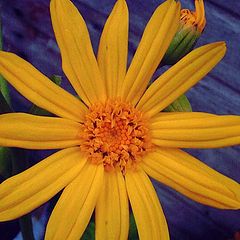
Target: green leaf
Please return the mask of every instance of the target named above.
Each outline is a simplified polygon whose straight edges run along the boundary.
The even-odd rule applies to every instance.
[[[50,78],[51,81],[52,79],[52,83],[53,82],[59,86],[61,86],[62,81],[62,77],[58,75],[52,75]]]
[[[192,108],[190,103],[188,99],[185,95],[183,95],[181,96],[171,104],[162,111],[166,112],[192,112]]]
[[[81,236],[81,240],[94,240],[95,238],[95,224],[93,220],[91,220],[88,225],[87,228],[86,228],[84,233],[82,237]]]
[[[0,76],[0,90],[7,103],[10,105],[10,97],[9,92],[8,85],[6,81],[2,76],[1,74]]]
[[[6,179],[11,176],[12,169],[11,162],[11,150],[8,148],[4,147],[0,147],[0,175],[5,179]]]
[[[128,239],[131,240],[137,240],[139,239],[136,223],[134,217],[134,216],[131,212],[130,214],[130,224],[129,231],[129,235]]]
[[[7,102],[3,95],[1,91],[0,92],[0,114],[7,113],[9,113],[13,111]]]

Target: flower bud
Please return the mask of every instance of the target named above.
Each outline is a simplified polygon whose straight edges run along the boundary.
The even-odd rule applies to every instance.
[[[163,66],[164,65],[170,65],[174,64],[192,50],[198,39],[203,31],[205,27],[206,23],[205,13],[203,0],[195,0],[195,11],[191,11],[188,9],[182,9],[181,11],[179,28],[168,49],[162,61]]]

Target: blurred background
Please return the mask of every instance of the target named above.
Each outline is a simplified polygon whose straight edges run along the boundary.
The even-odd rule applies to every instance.
[[[226,56],[208,75],[187,93],[189,99],[192,105],[193,111],[200,111],[221,114],[240,114],[240,0],[205,0],[205,6],[207,25],[197,44],[199,46],[216,41],[226,41],[228,49]],[[49,78],[55,74],[63,77],[62,86],[67,90],[74,93],[61,69],[61,59],[58,47],[56,43],[52,28],[49,9],[49,0],[0,0],[0,12],[2,17],[4,50],[15,53],[31,63]],[[240,239],[236,232],[240,230],[240,211],[219,210],[196,203],[157,182],[153,181],[163,207],[167,220],[172,240],[223,240]],[[240,183],[240,146],[210,150],[187,150],[213,168]],[[114,4],[115,0],[74,0],[73,2],[82,14],[88,26],[94,50],[96,53],[101,31],[106,19]],[[129,63],[135,51],[145,26],[148,20],[156,7],[164,1],[160,0],[127,0],[130,16],[129,51]],[[52,200],[50,204],[46,204],[34,212],[33,224],[35,239],[43,239],[44,229],[55,200]],[[19,224],[17,220],[6,223],[0,223],[0,240],[22,239],[19,233]],[[28,112],[32,104],[10,87],[10,92],[13,109],[17,112]],[[18,161],[26,161],[31,166],[51,153],[48,151],[26,151],[26,158]],[[182,7],[194,10],[194,0],[181,0]],[[159,69],[154,77],[158,76],[163,71]]]

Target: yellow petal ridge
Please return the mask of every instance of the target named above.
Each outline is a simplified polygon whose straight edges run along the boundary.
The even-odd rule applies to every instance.
[[[198,48],[192,51],[164,73],[149,87],[139,102],[137,106],[138,109],[147,113],[148,116],[151,117],[158,113],[170,104],[194,85],[200,80],[222,59],[225,54],[226,50],[226,46],[224,42],[216,42]]]
[[[158,148],[155,152],[150,154],[146,157],[141,165],[148,175],[165,184],[171,187],[177,191],[194,200],[203,204],[223,209],[240,209],[240,185],[234,181],[217,172],[195,158],[179,149]]]
[[[129,216],[128,199],[126,190],[125,181],[120,171],[114,171],[110,172],[105,172],[104,182],[104,186],[97,203],[95,211],[96,237],[96,240],[109,239],[115,239],[124,240],[128,238],[129,224]]]
[[[82,121],[84,117],[86,110],[86,106],[82,103],[76,98],[52,82],[29,63],[24,60],[16,55],[11,53],[0,51],[0,72],[9,83],[16,89],[25,97],[33,103],[40,107],[45,109],[61,117],[71,119],[77,121]]]
[[[96,59],[94,55],[88,31],[84,21],[77,9],[70,0],[51,0],[50,7],[52,21],[53,27],[57,42],[61,52],[63,70],[74,88],[83,101],[89,106],[91,104],[99,100],[103,101],[106,97],[106,92]]]
[[[139,236],[141,240],[149,240],[147,239],[156,240],[169,240],[169,235],[168,230],[167,223],[156,193],[149,178],[142,169],[140,169],[133,171],[128,171],[125,177],[127,190],[129,198],[137,226]]]
[[[15,147],[25,148],[30,149],[53,149],[64,148],[78,145],[80,144],[79,133],[81,125],[76,122],[71,120],[54,117],[45,117],[22,113],[11,113],[0,115],[0,146]]]
[[[0,221],[6,221],[15,219],[33,210],[46,202],[73,180],[80,171],[86,161],[83,157],[78,147],[74,148],[70,148],[62,150],[41,161],[41,162],[23,172],[8,179],[0,184]],[[23,159],[19,159],[19,161],[23,161]]]
[[[171,118],[164,117],[164,113],[158,117],[153,118],[150,126],[151,130],[152,142],[161,147],[168,147],[183,148],[187,147],[194,148],[212,148],[223,147],[240,144],[240,117],[231,115],[221,116],[210,114],[201,113],[201,115],[198,119],[196,115],[200,113],[191,113],[188,114],[189,118],[183,118],[185,114],[175,114],[177,116],[173,118],[174,114],[171,115],[170,114]],[[191,119],[191,115],[193,116]]]
[[[148,23],[145,29],[141,40],[134,56],[123,83],[122,96],[123,100],[129,101],[134,105],[138,102],[139,98],[140,98],[147,87],[148,83],[157,67],[158,66],[178,28],[180,12],[180,4],[172,0],[168,0],[162,4],[156,9]]]
[[[195,12],[196,18],[196,22],[199,30],[201,33],[204,29],[206,24],[205,12],[204,5],[204,1],[202,0],[195,0],[195,6],[196,10]]]
[[[104,171],[101,165],[98,166],[87,162],[84,167],[80,172],[78,176],[65,188],[52,213],[49,220],[46,231],[45,240],[57,240],[62,239],[75,240],[80,238],[84,231],[90,219],[98,198],[100,192],[102,188],[103,178]]]
[[[122,86],[123,81],[126,74],[127,59],[128,47],[128,8],[125,0],[120,0],[116,2],[116,3],[112,11],[105,24],[101,37],[98,52],[98,62],[100,70],[104,79],[107,90],[107,96],[111,98],[114,97],[120,96],[120,93]]]

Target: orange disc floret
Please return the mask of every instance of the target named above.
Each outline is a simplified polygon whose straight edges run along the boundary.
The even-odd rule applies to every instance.
[[[200,33],[204,30],[206,23],[205,13],[204,4],[203,0],[195,0],[195,6],[196,10],[195,11],[191,11],[188,9],[182,9],[181,12],[180,20],[183,25],[188,26],[195,27],[198,32]]]
[[[147,126],[147,122],[142,113],[129,104],[118,100],[107,100],[105,104],[101,103],[97,103],[91,106],[83,124],[83,131],[81,149],[83,152],[87,153],[89,161],[96,164],[102,163],[107,171],[114,169],[120,169],[124,174],[128,167],[134,167],[151,148],[151,143],[149,133],[149,129]]]

